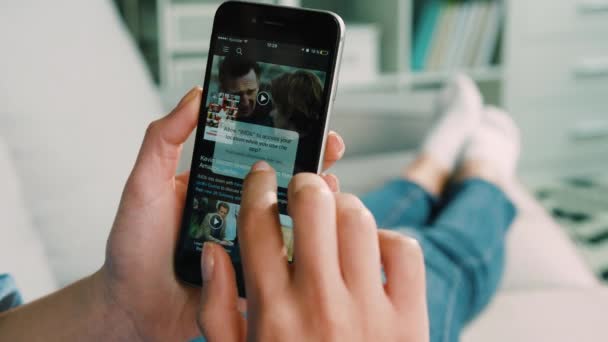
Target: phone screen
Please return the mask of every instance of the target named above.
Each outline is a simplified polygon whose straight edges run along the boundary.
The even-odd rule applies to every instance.
[[[239,245],[237,229],[242,183],[250,168],[257,161],[264,160],[274,168],[277,176],[280,222],[289,260],[293,259],[293,245],[292,222],[287,213],[287,187],[293,175],[299,172],[317,172],[326,128],[328,102],[331,96],[332,80],[327,76],[335,62],[331,57],[336,52],[323,48],[220,34],[215,35],[208,68],[207,83],[199,120],[186,206],[183,216],[179,249],[200,254],[204,241],[211,241],[223,245],[237,268],[240,264]]]

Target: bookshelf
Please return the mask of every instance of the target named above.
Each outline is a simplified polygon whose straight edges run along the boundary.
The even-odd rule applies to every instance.
[[[487,13],[495,5],[497,13],[504,15],[504,5],[502,0],[388,0],[374,2],[363,0],[346,1],[302,0],[301,6],[327,9],[335,11],[345,18],[348,27],[348,23],[369,23],[377,26],[381,33],[379,74],[375,79],[367,84],[341,84],[343,91],[393,90],[398,91],[408,91],[413,89],[435,87],[442,84],[449,76],[458,71],[467,73],[482,86],[495,86],[503,80],[501,64],[501,38],[504,24],[496,21],[499,26],[489,27],[486,21],[493,21]],[[441,12],[445,12],[445,8],[451,8],[453,25],[443,25],[444,30],[461,25],[460,31],[469,33],[463,35],[477,34],[488,28],[495,30],[494,37],[486,37],[491,48],[485,48],[492,57],[486,57],[486,62],[454,64],[450,62],[450,49],[454,50],[453,54],[465,56],[468,52],[458,45],[475,46],[475,38],[463,38],[455,34],[444,36],[445,41],[453,40],[451,47],[444,48],[445,52],[439,51],[439,56],[444,56],[443,65],[430,70],[416,70],[412,68],[416,54],[416,41],[420,19],[428,8],[434,5],[436,13],[435,26],[440,26]],[[427,37],[432,43],[441,27],[427,27]],[[468,54],[469,59],[474,58],[474,54]],[[475,37],[481,39],[482,34]]]

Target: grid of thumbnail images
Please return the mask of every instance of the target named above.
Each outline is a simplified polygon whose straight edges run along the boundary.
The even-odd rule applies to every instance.
[[[213,96],[208,108],[206,122],[207,127],[216,128],[219,126],[222,121],[235,121],[238,114],[238,105],[240,101],[240,96],[220,92],[217,95]]]

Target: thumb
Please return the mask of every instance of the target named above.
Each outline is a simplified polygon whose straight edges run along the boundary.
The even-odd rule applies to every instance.
[[[138,184],[143,184],[142,191],[147,191],[160,183],[174,178],[183,144],[196,127],[198,121],[199,111],[203,95],[201,87],[195,87],[189,92],[184,97],[173,111],[166,116],[151,123],[148,127],[133,170],[131,174],[131,180]],[[150,193],[157,193],[153,189]]]
[[[203,247],[202,260],[201,264],[202,268],[203,281],[201,307],[198,319],[199,326],[204,337],[210,342],[222,341],[231,342],[241,342],[245,340],[245,320],[238,309],[238,296],[234,271],[228,255],[222,247],[213,243],[206,242]]]

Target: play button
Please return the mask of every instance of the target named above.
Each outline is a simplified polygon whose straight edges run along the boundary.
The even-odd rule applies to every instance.
[[[258,93],[257,100],[258,104],[263,106],[267,105],[270,101],[270,97],[268,93],[263,91]]]
[[[223,220],[221,216],[217,214],[215,214],[210,217],[210,221],[209,221],[212,228],[216,229],[220,228],[223,224]]]

